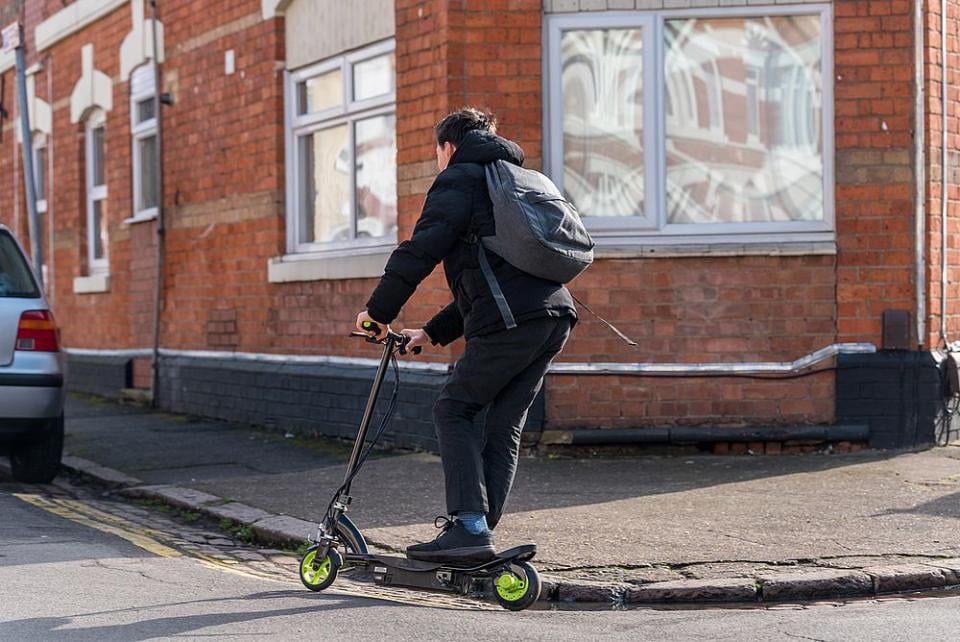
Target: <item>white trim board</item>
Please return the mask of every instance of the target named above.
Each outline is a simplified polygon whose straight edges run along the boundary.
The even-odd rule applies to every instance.
[[[110,288],[110,277],[108,273],[102,273],[98,272],[87,276],[75,277],[73,281],[73,290],[75,294],[88,294],[109,292]]]
[[[380,359],[318,355],[300,355],[212,351],[160,349],[160,356],[168,358],[186,358],[268,363],[287,365],[329,365],[377,368]],[[153,351],[149,348],[123,350],[68,348],[64,350],[69,355],[106,358],[117,357],[135,358],[152,357]],[[448,374],[451,364],[440,362],[405,361],[399,364],[402,369],[428,373]]]
[[[264,20],[270,19],[274,17],[283,15],[287,7],[291,2],[291,0],[261,0],[261,15]]]
[[[685,374],[689,376],[751,374],[789,374],[798,372],[840,354],[868,354],[877,352],[876,345],[869,343],[835,343],[788,362],[675,363],[633,362],[598,363],[594,362],[555,362],[548,368],[548,374],[561,375],[625,375],[648,376]],[[227,360],[245,362],[275,363],[289,365],[333,365],[367,367],[377,367],[380,359],[314,355],[304,355],[160,349],[161,357]],[[66,349],[66,353],[78,356],[127,357],[131,358],[152,356],[152,350],[146,348],[127,350]],[[426,362],[406,359],[399,364],[402,369],[447,375],[453,365],[443,362]]]
[[[0,73],[4,73],[6,71],[15,67],[15,53],[12,51],[5,53],[0,53]]]
[[[66,7],[39,24],[35,30],[35,42],[37,51],[43,51],[64,38],[78,31],[129,2],[129,0],[76,0],[78,1]]]
[[[395,246],[391,246],[368,253],[359,253],[347,255],[326,255],[319,253],[314,255],[286,256],[273,258],[268,261],[268,282],[275,283],[322,280],[332,280],[366,278],[378,278],[383,275],[384,267]]]

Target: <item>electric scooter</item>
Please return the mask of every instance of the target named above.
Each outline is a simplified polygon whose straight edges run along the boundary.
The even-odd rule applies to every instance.
[[[333,584],[341,569],[350,569],[373,579],[377,585],[400,587],[477,596],[488,596],[491,592],[502,607],[517,611],[525,609],[539,600],[541,585],[539,574],[530,562],[537,552],[536,544],[528,544],[509,549],[484,562],[445,563],[421,561],[395,556],[371,554],[361,532],[346,514],[352,501],[350,494],[351,484],[384,431],[396,407],[399,394],[399,369],[396,356],[407,354],[408,337],[389,331],[383,341],[357,331],[350,334],[384,346],[382,355],[348,463],[344,481],[334,494],[311,545],[300,560],[299,570],[301,582],[311,591],[322,591]],[[364,448],[380,391],[391,362],[394,370],[395,384],[389,404],[370,442]],[[367,321],[363,329],[380,334],[377,325]],[[419,346],[412,353],[420,354]]]

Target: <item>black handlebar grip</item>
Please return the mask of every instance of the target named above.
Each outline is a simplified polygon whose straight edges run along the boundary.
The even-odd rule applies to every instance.
[[[368,320],[361,323],[361,325],[364,330],[375,333],[379,335],[381,331],[380,325]],[[410,351],[415,355],[419,355],[422,351],[422,346],[417,346]],[[406,344],[410,339],[404,339],[401,349],[401,354],[405,354],[408,352],[405,348]]]

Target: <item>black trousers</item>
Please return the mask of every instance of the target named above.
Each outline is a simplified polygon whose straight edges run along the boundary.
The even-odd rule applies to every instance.
[[[549,364],[563,348],[571,330],[571,317],[550,317],[526,321],[513,329],[473,338],[467,341],[465,352],[456,364],[434,407],[434,418],[443,465],[448,513],[484,512],[490,528],[494,528],[500,519],[515,475],[522,431],[529,410],[541,387]],[[486,408],[487,414],[482,427],[474,420]]]

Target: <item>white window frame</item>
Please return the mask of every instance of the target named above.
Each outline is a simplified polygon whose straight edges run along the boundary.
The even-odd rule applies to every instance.
[[[94,257],[95,237],[100,231],[94,227],[94,203],[105,201],[108,195],[106,164],[107,156],[105,147],[102,160],[103,164],[102,168],[104,183],[100,185],[94,185],[94,171],[93,130],[103,127],[105,134],[106,114],[101,110],[97,109],[89,115],[85,122],[85,164],[86,210],[87,248],[88,270],[89,274],[109,272],[109,247],[104,245],[104,256],[100,258]],[[107,209],[101,208],[101,216],[106,216]]]
[[[45,156],[49,157],[49,147],[47,143],[47,136],[44,132],[35,131],[31,137],[35,187],[37,191],[37,197],[36,206],[37,212],[41,214],[46,213],[48,209],[47,196],[46,191],[49,191],[49,166],[48,162],[41,163],[39,158],[41,149],[45,151]],[[45,179],[45,193],[42,199],[39,192],[40,184],[39,178],[41,170]]]
[[[152,66],[148,64],[137,68],[131,75],[130,82],[131,93],[130,98],[130,113],[132,145],[131,149],[133,186],[132,200],[133,216],[125,221],[129,223],[145,221],[155,219],[158,214],[158,207],[142,208],[140,201],[141,189],[143,180],[141,163],[139,155],[139,142],[146,138],[158,135],[157,116],[155,112],[152,118],[139,123],[138,118],[138,105],[145,100],[154,98],[156,89]],[[148,79],[141,83],[137,82],[141,76]],[[159,193],[157,198],[163,198]]]
[[[299,163],[299,138],[313,132],[347,124],[351,157],[350,196],[351,222],[356,228],[356,169],[353,154],[355,150],[355,123],[372,117],[394,115],[396,111],[396,78],[391,93],[360,101],[353,100],[353,65],[395,52],[395,41],[391,39],[327,60],[285,74],[286,185],[287,253],[292,254],[354,255],[365,252],[379,253],[396,245],[396,235],[369,239],[355,238],[348,241],[322,242],[301,242],[303,219],[300,203],[302,183],[301,170]],[[299,83],[339,68],[341,75],[343,103],[319,112],[299,115]]]
[[[643,28],[644,58],[643,62],[645,198],[645,217],[583,217],[599,246],[618,247],[661,245],[778,243],[783,242],[812,243],[835,240],[833,58],[832,4],[828,4],[786,5],[664,10],[645,12],[607,12],[546,15],[544,31],[544,170],[563,189],[563,120],[561,35],[568,30],[615,28]],[[820,18],[822,99],[823,219],[819,221],[671,224],[666,221],[666,169],[665,62],[664,22],[676,18],[749,18],[782,15],[816,15]]]

